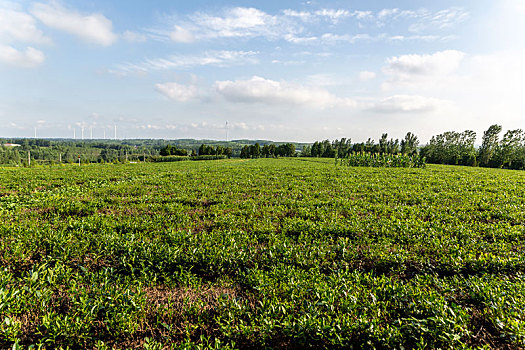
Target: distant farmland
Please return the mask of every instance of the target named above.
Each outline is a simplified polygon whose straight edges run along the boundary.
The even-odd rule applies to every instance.
[[[525,346],[525,172],[494,169],[429,165],[424,169],[335,167],[333,159],[291,158],[287,159],[225,160],[194,162],[89,165],[0,169],[0,348],[21,348],[42,344],[46,348],[184,348],[378,348],[475,348],[479,347],[514,348]]]

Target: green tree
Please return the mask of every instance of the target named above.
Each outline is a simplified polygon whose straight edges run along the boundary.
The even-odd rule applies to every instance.
[[[335,157],[335,150],[332,146],[331,142],[329,140],[325,140],[322,142],[322,146],[323,152],[321,156],[327,158],[331,158]]]
[[[291,143],[287,143],[286,145],[285,143],[286,155],[286,156],[291,157],[295,156],[296,154],[296,152],[295,145]]]
[[[250,154],[251,158],[259,158],[261,154],[261,149],[259,143],[255,143],[255,144],[250,146]]]
[[[228,158],[232,158],[231,157],[233,153],[233,151],[232,147],[225,147],[224,149],[224,153],[222,154],[226,155]]]
[[[405,136],[405,137],[401,142],[401,153],[411,155],[417,154],[417,147],[419,143],[419,141],[416,135],[410,132],[408,132]]]
[[[395,139],[390,139],[387,143],[387,153],[392,154],[398,154],[399,152],[399,148],[400,146],[399,141],[398,139],[394,140]]]
[[[307,157],[311,156],[311,147],[309,145],[305,145],[302,150],[301,152],[301,156],[303,157]]]
[[[524,153],[522,151],[525,138],[524,132],[520,129],[514,130],[509,130],[505,133],[496,150],[494,154],[493,160],[497,163],[498,167],[501,167],[514,169],[518,169],[522,168],[523,161],[521,155]]]
[[[276,157],[276,146],[274,144],[270,144],[272,145],[269,145],[269,156],[272,157]]]
[[[242,147],[240,155],[240,158],[250,158],[250,146],[246,145]]]
[[[459,164],[464,165],[473,166],[477,166],[477,153],[474,145],[476,138],[476,133],[471,130],[466,130],[459,135],[459,144],[458,146],[460,155],[460,159]]]
[[[323,149],[322,144],[316,141],[312,146],[311,151],[311,156],[314,157],[321,157],[323,153]]]
[[[388,150],[388,135],[387,133],[383,133],[379,141],[380,153],[387,154],[385,153],[389,153]]]
[[[490,166],[491,159],[498,145],[499,134],[502,130],[501,125],[494,124],[489,127],[484,133],[482,140],[482,144],[479,150],[479,158],[481,166]]]
[[[262,146],[261,153],[263,157],[268,158],[270,156],[269,153],[269,146],[270,145],[266,144]]]

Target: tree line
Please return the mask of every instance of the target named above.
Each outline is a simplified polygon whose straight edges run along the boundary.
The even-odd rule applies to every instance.
[[[265,144],[262,148],[258,142],[253,145],[246,145],[241,149],[240,158],[258,158],[263,157],[267,158],[284,157],[292,157],[297,155],[295,145],[291,143],[282,144],[277,146],[274,144]]]
[[[384,133],[376,144],[371,138],[362,143],[352,143],[350,139],[316,141],[310,146],[304,148],[300,156],[316,157],[344,158],[351,154],[361,153],[382,154],[395,154],[418,155],[428,163],[439,164],[475,166],[512,169],[525,169],[525,133],[522,129],[507,130],[500,140],[502,125],[493,124],[483,134],[481,147],[475,148],[476,132],[468,129],[462,132],[452,131],[447,131],[432,137],[428,144],[419,147],[418,137],[409,131],[402,140],[388,138],[388,134]]]
[[[232,156],[233,151],[231,147],[224,147],[220,145],[215,146],[215,147],[211,145],[201,144],[201,145],[198,150],[198,155],[201,156],[208,156],[206,155],[214,156],[218,156],[223,155],[229,158]]]
[[[461,133],[453,132],[448,132],[435,136],[431,139],[430,143],[421,149],[421,153],[425,155],[430,162],[444,164],[453,164],[512,169],[520,170],[525,169],[525,134],[521,129],[507,130],[501,139],[502,125],[493,124],[483,134],[481,145],[477,150],[474,145],[477,134],[469,129]]]
[[[388,139],[388,133],[383,133],[377,144],[370,137],[366,142],[356,143],[352,143],[351,139],[343,138],[332,141],[328,140],[314,142],[311,146],[305,146],[300,156],[310,157],[344,158],[351,154],[358,153],[389,154],[393,155],[400,154],[414,155],[417,154],[419,142],[418,137],[409,131],[402,140],[396,139]]]
[[[298,144],[302,149],[296,150],[296,145],[292,143],[278,144],[270,142],[264,143],[246,140],[241,140],[228,143],[211,141],[199,144],[196,140],[176,140],[174,145],[164,140],[117,140],[91,141],[32,139],[0,139],[0,165],[27,165],[29,155],[36,164],[63,163],[76,163],[80,159],[81,163],[143,161],[160,156],[204,157],[211,156],[251,158],[270,157],[291,157],[295,156],[312,157],[344,158],[351,154],[362,153],[398,155],[418,155],[425,159],[427,163],[476,166],[515,169],[525,169],[525,132],[520,129],[508,130],[502,135],[502,125],[493,124],[484,132],[481,146],[476,148],[476,133],[470,129],[462,132],[447,131],[432,137],[428,144],[420,146],[418,137],[409,131],[402,140],[389,138],[387,133],[383,133],[377,143],[371,137],[365,142],[352,143],[351,138],[317,141],[312,144]],[[4,146],[11,143],[20,146]],[[188,145],[183,148],[177,144]]]

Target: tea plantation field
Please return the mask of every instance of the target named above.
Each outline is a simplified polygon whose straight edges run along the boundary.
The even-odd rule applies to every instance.
[[[292,159],[231,160],[117,165],[58,166],[43,168],[0,168],[0,348],[142,349],[243,348],[499,348],[516,349],[525,347],[525,172],[430,165],[423,169],[334,167],[334,160]]]

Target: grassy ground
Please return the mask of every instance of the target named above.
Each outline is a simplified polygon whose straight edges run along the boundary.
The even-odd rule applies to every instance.
[[[26,169],[0,168],[0,347],[26,348],[32,344],[46,348],[265,348],[417,348],[475,348],[480,347],[519,348],[525,345],[525,230],[525,172],[429,165],[426,169],[392,169],[335,167],[333,160],[291,159],[230,160],[150,164],[70,166]]]

